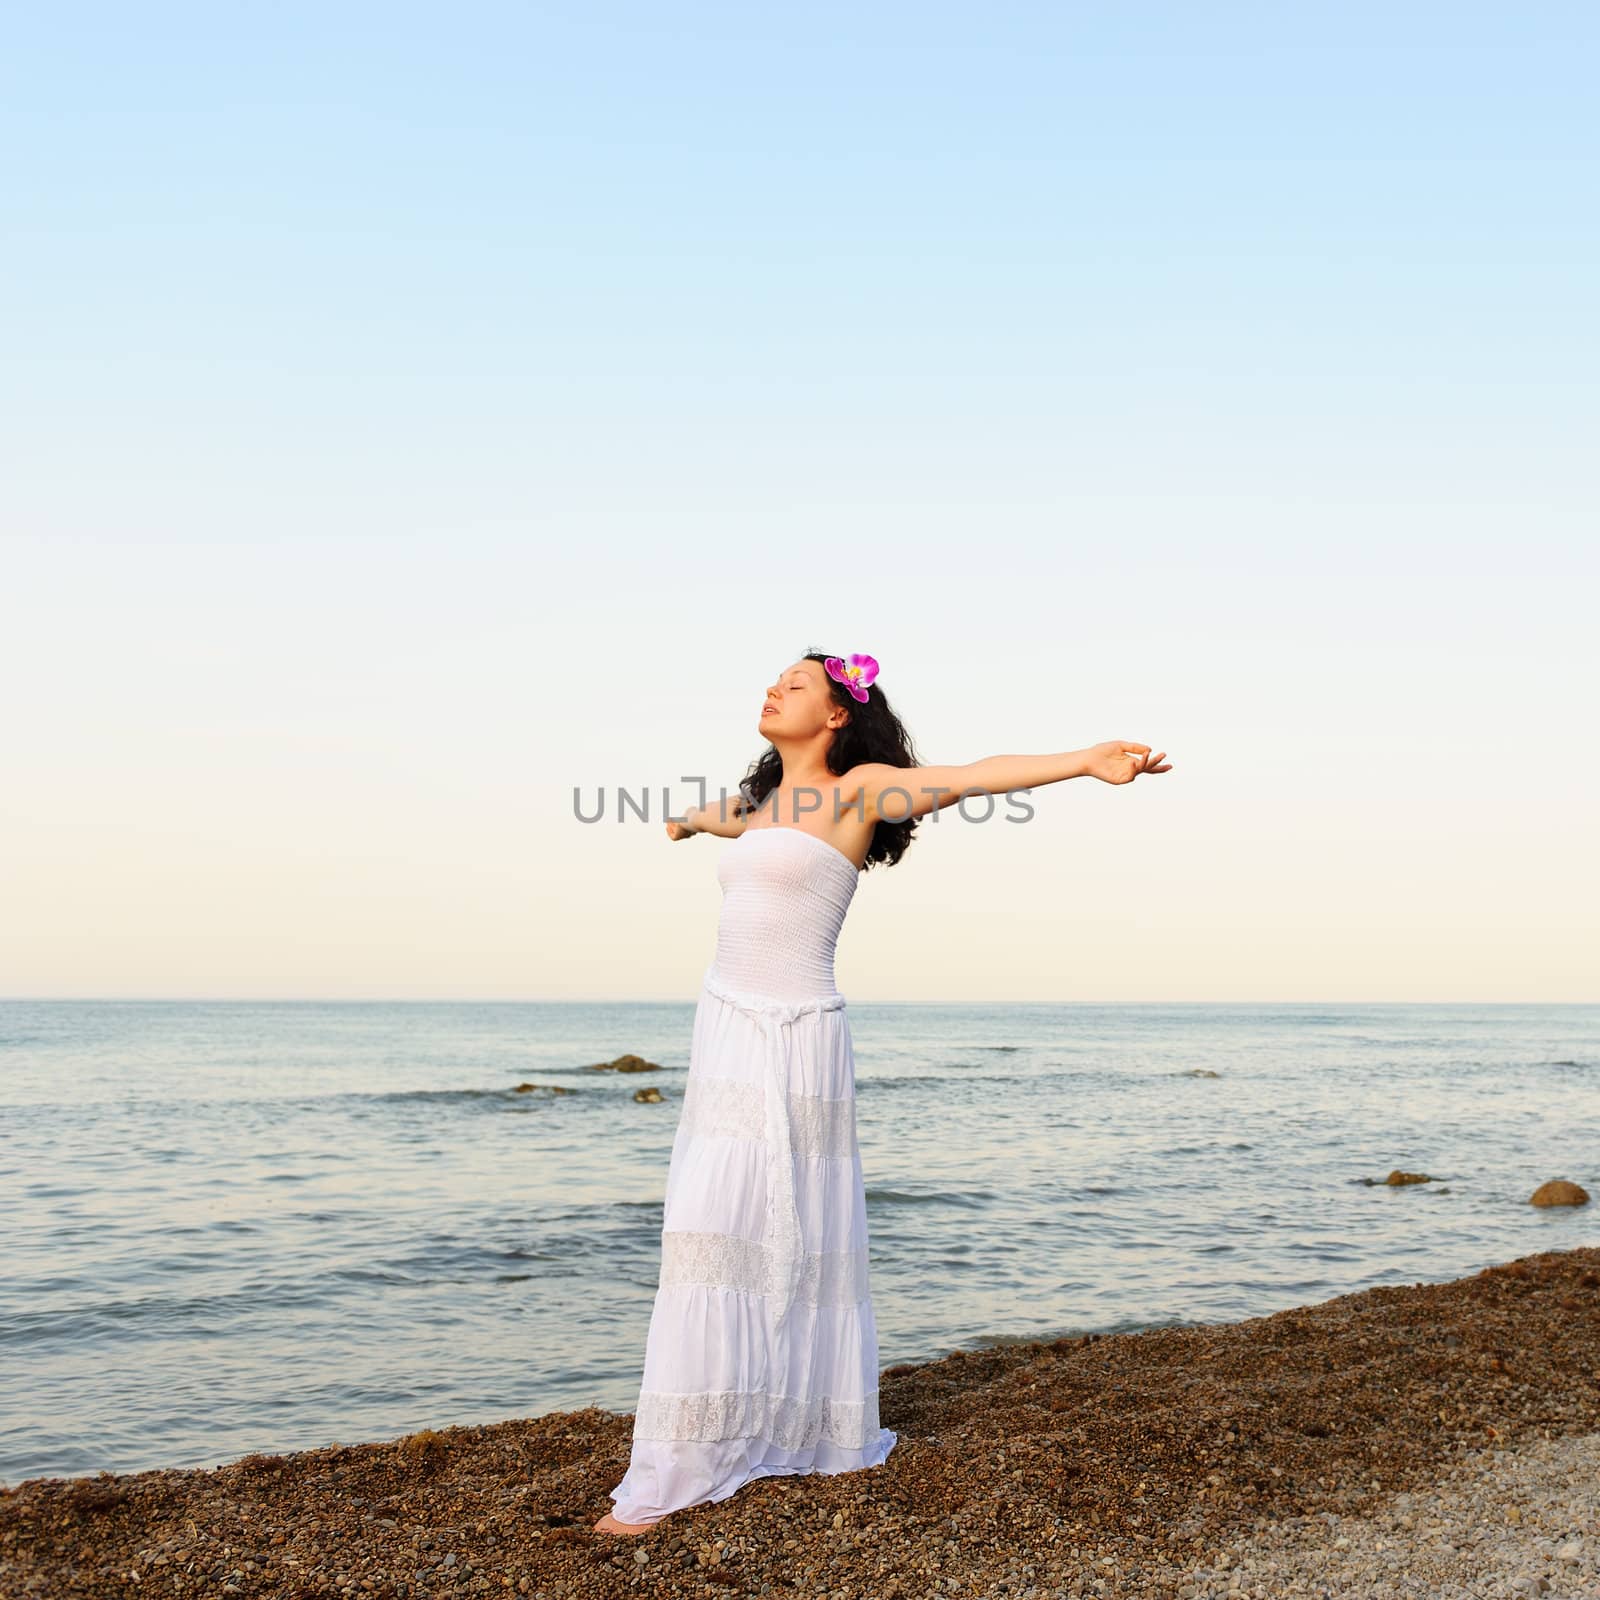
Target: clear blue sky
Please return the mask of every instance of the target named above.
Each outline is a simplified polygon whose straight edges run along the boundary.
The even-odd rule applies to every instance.
[[[1585,5],[1092,6],[147,6],[15,7],[0,60],[8,362],[27,392],[22,443],[70,458],[70,436],[115,426],[130,457],[244,449],[267,428],[315,453],[327,430],[352,424],[464,458],[519,429],[577,430],[620,407],[624,427],[713,407],[737,413],[749,388],[766,417],[932,415],[960,383],[1026,418],[1159,387],[1161,416],[1180,418],[1203,387],[1207,410],[1259,415],[1266,390],[1279,387],[1332,423],[1428,405],[1470,428],[1524,417],[1566,437],[1593,372],[1599,11]]]
[[[1219,897],[1251,884],[1252,946],[1196,977],[1192,944],[1154,919],[1101,967],[1102,939],[1005,983],[956,950],[897,963],[857,950],[860,994],[1491,996],[1595,997],[1571,947],[1594,927],[1593,757],[1567,747],[1592,717],[1597,331],[1600,12],[1590,6],[145,6],[13,7],[0,56],[0,670],[26,688],[0,715],[12,775],[0,797],[0,992],[684,994],[703,961],[714,907],[707,856],[640,855],[618,893],[653,908],[619,964],[616,917],[559,837],[571,786],[742,772],[770,675],[809,644],[876,654],[935,762],[1148,737],[1179,762],[1160,815],[1141,815],[1128,849],[1173,848],[1160,873],[1172,928],[1207,929]],[[1284,881],[1257,858],[1265,817],[1303,816],[1284,856],[1328,868],[1292,896],[1302,929],[1349,924],[1329,945],[1273,937]],[[1435,909],[1361,964],[1350,927],[1430,848],[1404,902]],[[1396,800],[1327,857],[1360,776]],[[1474,926],[1473,965],[1405,962]],[[967,662],[1005,661],[1006,690],[975,689]],[[530,904],[561,922],[557,949],[523,919]],[[1267,747],[1279,793],[1239,761]],[[336,906],[368,909],[323,945]],[[1529,740],[1554,770],[1527,775]],[[294,888],[263,924],[263,894]]]

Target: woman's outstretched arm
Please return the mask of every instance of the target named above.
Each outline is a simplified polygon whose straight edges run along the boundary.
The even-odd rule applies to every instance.
[[[742,811],[743,797],[739,792],[709,801],[703,806],[688,808],[682,821],[667,821],[667,831],[670,838],[677,840],[689,837],[696,833],[711,833],[722,837],[735,838],[744,832],[748,818]]]
[[[1000,794],[1030,789],[1081,776],[1092,776],[1113,784],[1124,784],[1138,775],[1169,771],[1171,763],[1163,764],[1165,751],[1152,755],[1150,745],[1113,739],[1081,750],[1050,754],[995,755],[962,765],[900,768],[880,763],[863,763],[840,780],[841,801],[852,813],[861,802],[871,820],[904,821],[958,802],[964,795],[976,793]]]

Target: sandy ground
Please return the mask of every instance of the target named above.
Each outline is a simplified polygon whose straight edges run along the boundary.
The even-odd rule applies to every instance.
[[[886,1464],[859,1474],[758,1479],[722,1503],[679,1511],[637,1539],[593,1532],[628,1459],[632,1416],[595,1409],[242,1460],[214,1469],[30,1480],[0,1491],[0,1596],[445,1595],[638,1596],[1111,1596],[1574,1596],[1600,1600],[1594,1508],[1600,1461],[1600,1248],[1532,1255],[1446,1284],[1379,1288],[1234,1324],[1011,1345],[883,1372],[880,1414],[900,1439]]]

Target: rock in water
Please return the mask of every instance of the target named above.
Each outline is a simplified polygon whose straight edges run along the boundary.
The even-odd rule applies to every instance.
[[[586,1070],[602,1071],[635,1072],[661,1070],[658,1064],[646,1060],[636,1054],[626,1053],[609,1062],[592,1064]]]

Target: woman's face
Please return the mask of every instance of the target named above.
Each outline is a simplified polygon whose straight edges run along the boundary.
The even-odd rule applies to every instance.
[[[778,737],[803,740],[827,728],[836,711],[824,669],[820,663],[803,658],[781,672],[768,688],[759,721],[760,731],[770,740]]]

